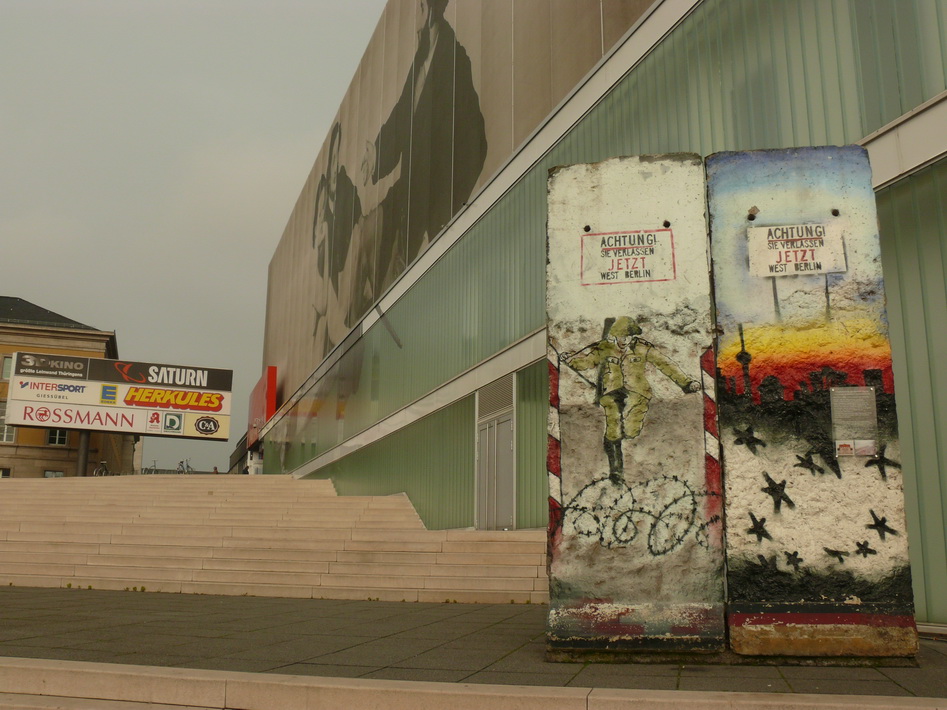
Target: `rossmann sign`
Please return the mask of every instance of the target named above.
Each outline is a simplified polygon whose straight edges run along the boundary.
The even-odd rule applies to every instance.
[[[9,388],[7,423],[11,425],[85,429],[164,436],[221,440],[229,438],[232,371],[207,368],[17,352]]]

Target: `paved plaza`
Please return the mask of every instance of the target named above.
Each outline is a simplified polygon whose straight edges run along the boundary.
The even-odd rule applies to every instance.
[[[923,639],[917,667],[823,667],[775,665],[709,665],[549,663],[544,660],[545,605],[439,604],[168,594],[90,590],[7,587],[0,590],[0,656],[324,677],[595,688],[934,697],[947,698],[947,642]]]

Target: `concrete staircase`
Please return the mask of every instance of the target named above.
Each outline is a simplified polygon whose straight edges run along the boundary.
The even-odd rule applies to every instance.
[[[330,481],[296,480],[285,476],[159,475],[90,478],[6,479],[0,482],[0,585],[62,587],[233,595],[432,602],[541,603],[548,602],[544,530],[493,532],[466,530],[427,531],[406,495],[338,497]]]

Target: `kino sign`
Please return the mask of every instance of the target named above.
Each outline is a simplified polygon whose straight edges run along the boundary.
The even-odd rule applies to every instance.
[[[16,353],[8,394],[7,421],[10,425],[107,431],[136,434],[219,440],[229,439],[232,371],[225,370],[33,353]]]

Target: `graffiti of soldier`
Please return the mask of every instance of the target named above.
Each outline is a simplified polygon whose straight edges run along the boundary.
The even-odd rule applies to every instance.
[[[603,339],[574,352],[562,352],[559,359],[578,372],[598,367],[597,383],[585,378],[588,383],[596,387],[596,402],[603,408],[605,415],[604,449],[609,463],[609,477],[617,482],[623,480],[624,458],[621,444],[624,439],[634,439],[641,433],[652,396],[652,388],[646,376],[646,365],[650,363],[682,389],[683,393],[695,393],[701,390],[701,384],[687,375],[673,362],[651,343],[640,337],[642,330],[631,317],[606,318]]]

